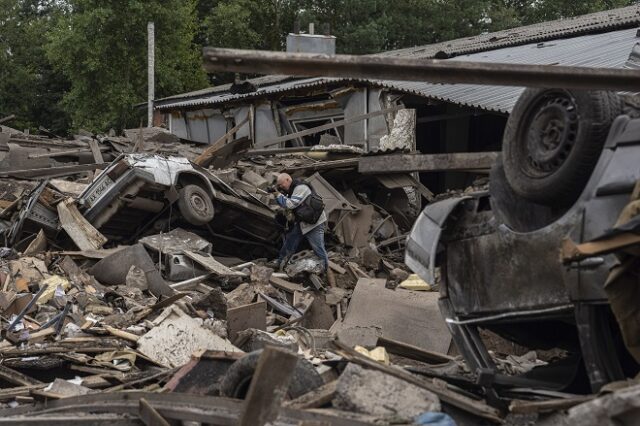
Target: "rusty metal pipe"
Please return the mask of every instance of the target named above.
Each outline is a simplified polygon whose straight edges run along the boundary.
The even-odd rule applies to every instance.
[[[418,81],[433,83],[455,83],[489,85],[551,88],[551,87],[594,90],[640,91],[640,70],[634,69],[595,68],[564,66],[453,61],[449,60],[347,55],[328,55],[214,48],[206,47],[203,51],[204,68],[209,72],[225,71],[266,74],[281,74],[295,76],[352,78],[357,79]]]

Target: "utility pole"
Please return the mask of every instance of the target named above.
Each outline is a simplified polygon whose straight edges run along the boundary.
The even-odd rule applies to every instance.
[[[147,28],[148,36],[148,123],[147,127],[153,127],[153,108],[155,92],[154,70],[155,64],[155,35],[154,22],[148,22]]]

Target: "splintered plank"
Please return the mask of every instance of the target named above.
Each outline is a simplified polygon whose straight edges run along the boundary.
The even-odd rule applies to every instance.
[[[262,426],[277,419],[282,402],[287,394],[288,386],[298,360],[297,356],[291,352],[280,348],[266,346],[260,356],[255,370],[244,405],[244,409],[239,422],[238,426]]]
[[[279,289],[293,294],[297,291],[305,291],[304,286],[299,284],[290,282],[280,278],[271,275],[269,279],[270,284],[275,287]]]
[[[40,385],[42,384],[42,382],[10,368],[0,364],[0,379],[13,384],[25,386]]]
[[[233,308],[227,310],[227,323],[230,340],[235,341],[238,333],[249,328],[261,330],[266,330],[266,302],[262,301]]]
[[[139,400],[139,416],[145,425],[152,426],[168,426],[171,424],[161,416],[158,412],[144,397]]]
[[[22,255],[31,255],[45,251],[47,246],[47,240],[43,230],[41,228],[35,239],[31,241],[31,242]]]
[[[97,141],[95,139],[91,139],[88,143],[93,156],[96,163],[104,163],[104,160],[99,146]]]
[[[19,396],[25,396],[30,395],[31,391],[38,389],[43,389],[49,385],[44,383],[42,384],[34,385],[30,385],[12,388],[0,389],[0,401],[12,400]]]
[[[509,411],[515,414],[521,414],[542,413],[566,410],[572,407],[589,401],[595,398],[595,395],[585,395],[583,396],[578,396],[567,398],[538,401],[522,401],[516,400],[512,401],[509,407]]]
[[[74,203],[73,199],[69,198],[57,204],[57,208],[61,226],[75,243],[81,250],[99,250],[108,240],[81,215]]]
[[[248,114],[245,119],[244,119],[232,128],[224,135],[217,140],[203,151],[193,162],[198,165],[205,167],[214,159],[216,152],[220,150],[225,144],[229,138],[233,136],[236,132],[248,122],[250,118]]]
[[[502,423],[499,410],[492,407],[480,400],[475,400],[447,388],[439,386],[434,382],[414,375],[400,368],[385,365],[369,358],[357,352],[353,349],[339,341],[335,341],[334,344],[338,349],[336,352],[350,362],[358,364],[364,367],[379,371],[405,381],[432,392],[438,396],[442,402],[450,404],[467,412],[491,421],[497,423]]]
[[[447,355],[436,352],[430,351],[402,342],[388,338],[382,337],[378,337],[377,346],[381,346],[386,348],[391,353],[415,360],[433,364],[447,363],[448,362],[454,360],[454,358]]]
[[[596,241],[587,242],[580,244],[576,244],[568,238],[563,239],[561,247],[561,255],[563,262],[578,261],[593,256],[611,253],[628,247],[640,243],[640,235],[630,232],[624,232],[613,236]]]
[[[229,268],[216,260],[213,256],[209,255],[204,255],[191,251],[185,250],[184,253],[188,258],[201,265],[211,272],[221,276],[245,276],[245,274],[241,272],[235,271]]]
[[[428,154],[395,154],[364,157],[361,158],[358,166],[358,171],[365,174],[422,172],[451,171],[469,171],[486,170],[490,169],[498,157],[499,152],[464,152],[462,153]]]
[[[290,408],[297,409],[319,408],[329,403],[333,400],[337,387],[337,380],[333,380],[293,400],[285,402],[284,405]]]
[[[74,284],[83,286],[91,293],[95,292],[95,290],[106,291],[106,287],[101,284],[94,278],[80,268],[69,256],[65,256],[59,264],[61,268],[67,275]]]

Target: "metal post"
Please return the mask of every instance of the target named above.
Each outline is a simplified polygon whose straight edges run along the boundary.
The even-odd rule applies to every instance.
[[[153,127],[153,108],[155,92],[154,70],[155,66],[155,35],[154,22],[148,22],[147,28],[148,36],[148,120],[147,127]]]

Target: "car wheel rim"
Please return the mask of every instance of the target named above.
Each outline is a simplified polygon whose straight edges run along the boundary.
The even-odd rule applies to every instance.
[[[209,211],[207,204],[204,199],[200,194],[192,194],[190,197],[190,205],[194,211],[200,216],[205,217],[208,215]]]
[[[573,99],[566,93],[556,93],[542,99],[530,109],[526,122],[525,130],[518,145],[521,150],[519,157],[522,172],[531,178],[543,178],[553,174],[559,170],[572,152],[577,139],[579,120],[577,108]]]

